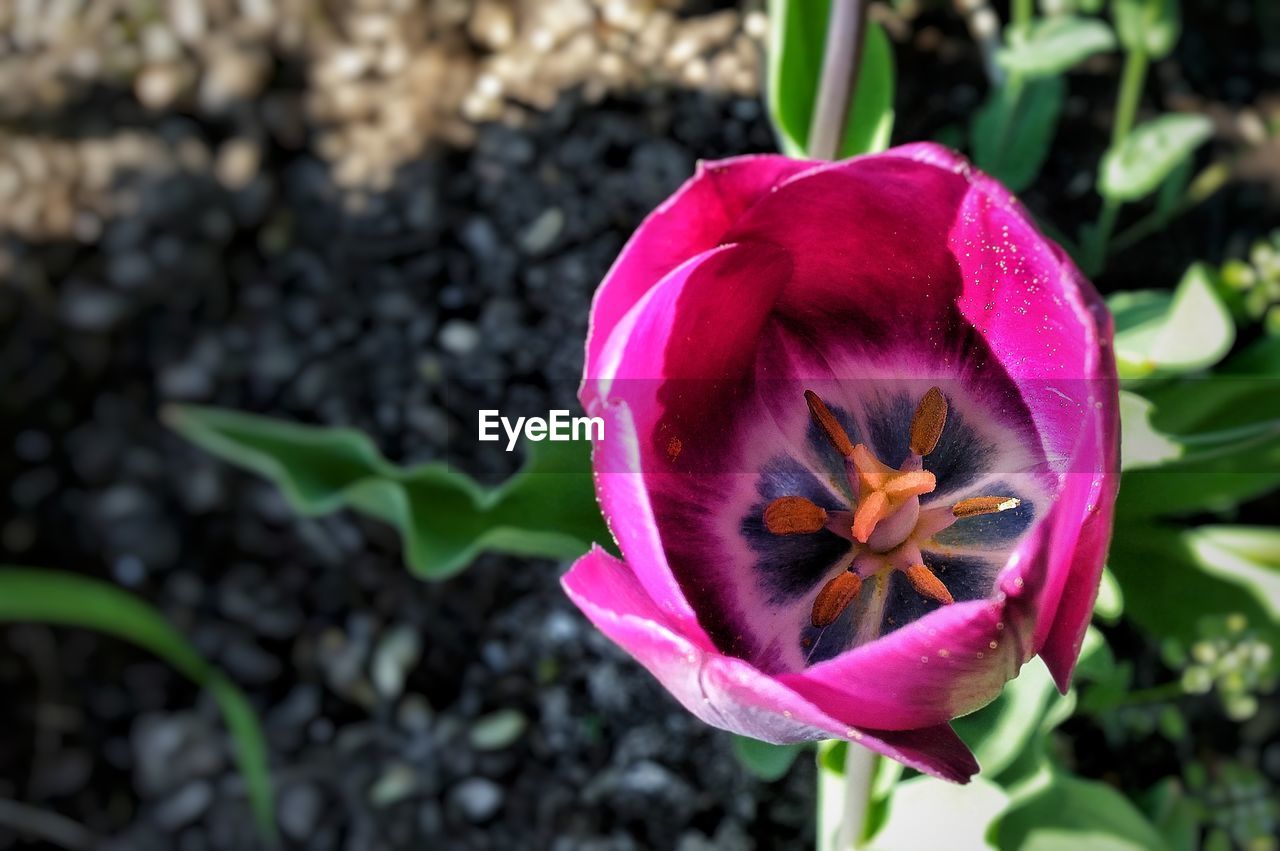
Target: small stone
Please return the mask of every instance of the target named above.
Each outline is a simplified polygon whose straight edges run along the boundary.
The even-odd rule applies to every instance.
[[[160,827],[171,833],[196,821],[206,811],[213,800],[213,789],[207,781],[199,780],[187,784],[165,799],[154,809],[153,818]]]
[[[323,796],[319,788],[311,784],[300,784],[286,787],[280,798],[278,806],[278,817],[281,830],[287,838],[301,842],[314,834],[316,825],[322,815],[324,804]]]
[[[499,810],[504,802],[504,790],[495,783],[485,778],[473,777],[458,783],[449,793],[449,802],[462,816],[475,824],[490,820]]]
[[[369,790],[369,801],[374,807],[381,808],[389,807],[406,799],[413,794],[417,786],[417,780],[413,769],[402,763],[394,763],[384,772]]]
[[[524,715],[517,710],[507,709],[494,712],[479,718],[472,726],[469,737],[472,747],[481,751],[501,750],[515,743],[527,728],[528,722]]]
[[[439,334],[439,342],[442,348],[451,353],[460,356],[464,356],[474,351],[480,342],[480,334],[474,325],[461,319],[450,319],[441,328]]]
[[[385,699],[394,699],[401,694],[408,671],[418,662],[421,651],[421,642],[416,630],[408,625],[399,625],[387,631],[378,644],[373,656],[371,678],[378,693]]]
[[[552,207],[545,210],[519,235],[518,240],[521,248],[524,252],[534,255],[542,254],[552,245],[562,232],[565,222],[564,213],[557,207]]]

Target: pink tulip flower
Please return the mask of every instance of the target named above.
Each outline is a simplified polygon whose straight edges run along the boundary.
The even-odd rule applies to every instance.
[[[562,580],[568,594],[594,624],[647,668],[686,708],[711,725],[777,744],[833,738],[851,740],[935,776],[964,782],[979,767],[948,721],[990,703],[1029,658],[1039,653],[1064,691],[1069,683],[1099,586],[1118,481],[1118,403],[1110,317],[1094,288],[1003,187],[939,145],[916,144],[836,163],[815,163],[764,154],[708,163],[636,231],[596,293],[580,401],[607,425],[593,458],[599,502],[624,559],[593,548]]]

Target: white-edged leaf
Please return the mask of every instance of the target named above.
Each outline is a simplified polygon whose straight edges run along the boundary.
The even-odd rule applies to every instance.
[[[1230,314],[1214,288],[1208,267],[1202,264],[1192,264],[1172,294],[1155,291],[1136,291],[1117,293],[1108,302],[1116,321],[1115,349],[1120,378],[1141,378],[1157,373],[1179,373],[1209,367],[1221,360],[1235,341],[1235,327]]]
[[[1061,75],[1090,56],[1115,49],[1116,39],[1110,27],[1101,20],[1071,16],[1038,19],[1026,25],[1009,27],[1006,31],[1006,45],[997,52],[997,60],[1005,69],[1028,78]]]
[[[1122,142],[1104,155],[1100,169],[1098,187],[1103,196],[1116,201],[1126,202],[1141,199],[1156,191],[1167,178],[1213,134],[1213,124],[1206,116],[1195,114],[1178,113],[1163,115],[1135,127]]]

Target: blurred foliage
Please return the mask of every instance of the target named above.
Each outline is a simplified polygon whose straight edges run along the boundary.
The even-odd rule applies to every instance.
[[[35,622],[92,629],[129,641],[159,656],[214,697],[233,738],[236,757],[259,828],[269,841],[275,840],[274,804],[264,735],[256,715],[246,696],[221,672],[207,663],[187,640],[147,603],[105,582],[65,572],[43,569],[0,566],[0,622]]]
[[[596,503],[591,478],[589,445],[572,441],[531,443],[525,468],[498,487],[486,488],[441,462],[401,469],[382,457],[367,436],[354,430],[305,426],[233,411],[183,406],[167,410],[167,423],[189,440],[225,460],[266,477],[280,487],[293,509],[305,515],[320,515],[347,507],[391,524],[404,540],[406,564],[423,579],[443,579],[458,573],[483,551],[562,559],[580,556],[593,543],[611,540]]]

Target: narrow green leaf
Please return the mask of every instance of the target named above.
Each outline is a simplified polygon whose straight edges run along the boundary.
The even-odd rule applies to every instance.
[[[66,572],[17,567],[0,566],[0,622],[35,622],[92,629],[129,641],[159,656],[214,697],[232,735],[238,764],[261,831],[274,841],[275,834],[273,800],[264,736],[255,713],[244,694],[229,680],[209,664],[168,622],[145,602],[105,582]]]
[[[1159,851],[1165,847],[1162,838],[1145,816],[1119,792],[1104,783],[1056,774],[1045,788],[1014,804],[998,820],[994,832],[999,848],[1009,851],[1058,851],[1070,848],[1087,848],[1091,851]]]
[[[1059,77],[1045,77],[1024,81],[1010,79],[989,94],[987,100],[976,114],[970,128],[971,141],[975,162],[980,168],[999,179],[1013,191],[1020,191],[1032,183],[1043,166],[1055,134],[1065,94],[1065,84]]]
[[[1112,11],[1117,33],[1126,50],[1145,53],[1152,60],[1162,59],[1172,51],[1180,35],[1181,22],[1179,0],[1114,0]]]
[[[365,435],[352,430],[305,426],[227,410],[183,406],[166,410],[166,422],[183,436],[222,459],[262,475],[278,485],[294,509],[305,515],[318,515],[349,507],[391,524],[401,534],[409,567],[423,578],[442,579],[456,574],[484,550],[564,560],[582,554],[592,543],[610,541],[594,497],[588,445],[578,442],[531,442],[526,467],[499,487],[487,488],[437,462],[403,469],[385,460]]]
[[[1104,154],[1100,169],[1098,187],[1104,197],[1121,202],[1135,201],[1150,195],[1213,134],[1213,123],[1204,115],[1180,113],[1160,116],[1134,128],[1117,147]]]
[[[1172,295],[1156,291],[1117,292],[1108,302],[1116,321],[1115,351],[1121,378],[1141,378],[1157,373],[1170,374],[1206,368],[1220,361],[1230,349],[1235,339],[1235,326],[1228,310],[1213,285],[1208,268],[1202,264],[1192,264]]]
[[[783,151],[791,156],[805,157],[820,77],[830,0],[769,0],[770,30],[768,96],[770,116]],[[888,146],[892,130],[895,71],[892,47],[882,27],[873,21],[867,21],[855,92],[840,150],[841,157],[882,150]]]
[[[1116,49],[1116,40],[1109,26],[1100,20],[1066,15],[1055,17],[1037,19],[1025,26],[1011,26],[1006,29],[1006,45],[997,54],[997,61],[1007,70],[1027,78],[1061,75],[1091,56]]]
[[[733,735],[734,754],[741,764],[757,777],[767,782],[777,781],[787,774],[798,755],[807,747],[803,744],[775,745],[747,737]]]

